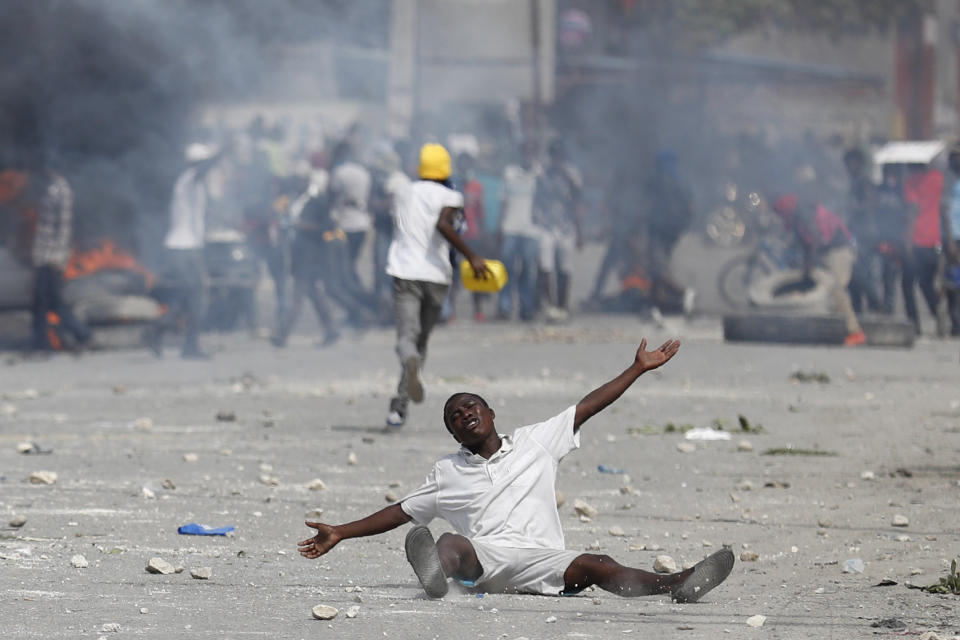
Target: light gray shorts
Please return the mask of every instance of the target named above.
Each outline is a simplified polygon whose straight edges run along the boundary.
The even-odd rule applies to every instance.
[[[560,594],[565,585],[564,574],[572,562],[583,553],[575,551],[537,548],[515,548],[501,547],[471,540],[479,561],[483,569],[482,575],[474,583],[475,588],[490,593],[529,593],[555,596]]]

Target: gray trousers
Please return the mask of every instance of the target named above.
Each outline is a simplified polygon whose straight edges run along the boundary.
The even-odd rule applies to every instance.
[[[397,390],[397,395],[391,399],[390,410],[406,415],[409,402],[405,371],[403,365],[411,356],[419,356],[422,367],[426,357],[428,339],[440,316],[449,285],[422,281],[415,281],[393,278],[393,293],[397,335],[396,350],[401,366],[401,375]]]

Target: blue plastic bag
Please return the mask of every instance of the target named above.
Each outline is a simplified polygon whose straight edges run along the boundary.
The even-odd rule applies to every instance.
[[[211,527],[204,525],[193,523],[189,523],[178,528],[178,533],[184,535],[224,536],[228,533],[234,531],[235,527],[231,525],[220,527]]]

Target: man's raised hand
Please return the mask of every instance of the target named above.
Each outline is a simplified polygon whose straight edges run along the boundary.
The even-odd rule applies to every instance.
[[[301,555],[309,559],[314,559],[326,553],[336,545],[341,539],[335,528],[327,524],[307,521],[305,525],[317,530],[317,534],[314,537],[298,542],[298,550]]]
[[[646,339],[643,339],[637,351],[635,358],[635,363],[640,367],[641,371],[649,371],[657,368],[661,366],[671,359],[678,351],[681,345],[680,340],[669,340],[662,345],[657,349],[650,351],[646,350],[647,343]]]

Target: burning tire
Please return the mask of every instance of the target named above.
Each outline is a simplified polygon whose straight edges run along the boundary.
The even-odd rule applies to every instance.
[[[824,315],[781,315],[769,313],[739,314],[723,316],[723,333],[725,341],[740,342],[837,345],[843,344],[846,334],[844,321],[840,316]]]
[[[780,311],[799,311],[817,313],[830,313],[830,295],[834,280],[828,272],[814,268],[809,281],[804,281],[802,271],[795,269],[776,271],[749,284],[748,296],[751,304],[761,309],[773,312]]]

